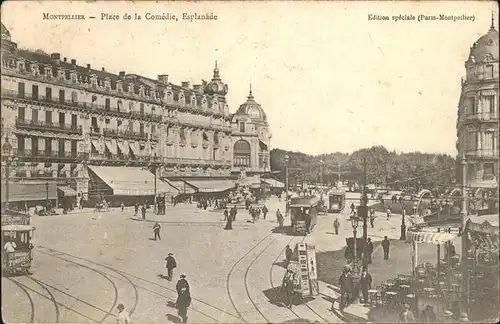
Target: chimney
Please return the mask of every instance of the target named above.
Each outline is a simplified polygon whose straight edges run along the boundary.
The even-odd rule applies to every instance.
[[[193,85],[193,89],[197,92],[201,90],[201,85]]]
[[[190,82],[188,81],[183,81],[185,82],[181,82],[181,86],[184,88],[189,88],[190,84]]]
[[[67,58],[65,56],[63,60],[65,62],[67,62]]]
[[[58,53],[52,53],[51,56],[52,59],[56,60],[60,60],[60,54]]]
[[[126,77],[125,76],[125,71],[120,71],[119,73],[119,77],[122,78]]]
[[[105,70],[105,68],[103,66],[102,69],[103,73]]]
[[[164,75],[166,74],[162,75],[158,75],[158,81],[166,85],[169,83],[168,80],[168,75]]]
[[[71,63],[72,65],[76,65],[76,59],[71,59]]]
[[[89,69],[91,69],[91,64],[87,64],[87,69],[91,70]]]

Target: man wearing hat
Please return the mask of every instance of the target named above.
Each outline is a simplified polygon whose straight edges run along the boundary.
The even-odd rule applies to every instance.
[[[404,305],[403,303],[403,310],[400,312],[399,317],[399,323],[411,323],[415,322],[415,318],[412,312],[411,312],[409,304],[405,303]]]
[[[117,307],[118,311],[118,315],[116,316],[116,320],[117,324],[130,324],[131,322],[129,313],[127,311],[126,312],[123,304],[119,304]]]
[[[173,257],[173,253],[169,253],[165,260],[166,262],[167,276],[167,280],[171,281],[173,277],[173,271],[177,266],[175,258]]]
[[[178,305],[180,294],[181,296],[182,290],[187,290],[188,293],[190,293],[190,289],[189,284],[185,278],[186,278],[186,274],[184,273],[183,272],[180,276],[180,278],[177,283],[176,286],[176,290],[178,294],[178,299],[177,297],[176,305]]]

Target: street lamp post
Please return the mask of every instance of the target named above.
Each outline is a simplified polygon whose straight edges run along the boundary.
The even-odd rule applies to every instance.
[[[405,208],[402,208],[402,212],[401,227],[400,240],[406,240],[406,232],[405,215]]]
[[[367,167],[366,156],[364,159],[364,171],[363,192],[361,202],[362,209],[361,207],[360,211],[363,211],[361,215],[363,222],[363,250],[362,248],[363,254],[363,265],[366,269],[368,267],[367,248],[368,224],[367,226],[368,216],[368,207],[367,184]]]
[[[462,209],[461,214],[462,218],[461,239],[461,257],[462,279],[462,290],[463,308],[466,313],[469,314],[469,282],[468,255],[468,235],[466,232],[466,227],[468,219],[467,192],[467,162],[465,156],[463,155],[460,162],[462,171]]]
[[[355,214],[350,217],[350,219],[353,230],[354,245],[353,262],[353,272],[354,274],[356,278],[358,274],[357,261],[357,229],[359,225],[359,218]]]
[[[4,157],[5,165],[5,182],[6,186],[5,191],[6,197],[5,206],[5,210],[8,210],[10,190],[9,180],[10,176],[10,168],[11,164],[15,162],[17,159],[16,157],[12,155],[12,146],[9,142],[8,137],[7,139],[6,137],[5,142],[2,146],[2,152]]]
[[[49,183],[47,180],[45,184],[46,190],[46,204],[47,214],[49,211],[49,195],[48,191],[49,193],[48,187],[49,189]]]
[[[287,155],[285,155],[285,191],[286,195],[285,202],[286,202],[285,215],[288,215],[288,204],[289,206],[288,197],[288,185],[289,187],[288,180],[288,168],[289,156]]]

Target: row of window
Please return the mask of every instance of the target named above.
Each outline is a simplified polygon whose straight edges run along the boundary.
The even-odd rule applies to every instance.
[[[27,149],[30,149],[32,153],[36,155],[40,151],[44,151],[48,153],[52,152],[52,146],[53,140],[45,140],[45,147],[40,149],[39,144],[39,137],[32,136],[31,139],[31,148]],[[25,146],[25,139],[28,137],[21,135],[17,135],[18,150],[18,154],[23,155],[21,154],[27,150]],[[65,152],[66,139],[58,139],[58,152]],[[77,153],[77,140],[71,140],[71,153]]]
[[[486,150],[491,150],[498,149],[498,132],[490,131],[481,133],[472,131],[467,133],[467,147],[471,149],[476,149],[480,148]]]
[[[31,120],[33,123],[37,123],[42,120],[40,118],[39,114],[40,110],[36,109],[32,109]],[[24,107],[18,107],[17,111],[18,113],[18,119],[22,121],[26,119],[26,112]],[[45,111],[45,122],[49,124],[53,124],[53,116],[52,111]],[[64,112],[60,112],[58,116],[58,123],[61,124],[65,124],[66,122],[66,115]],[[71,117],[71,127],[77,128],[77,122],[78,118],[77,114],[72,114]]]
[[[494,77],[494,66],[492,65],[488,65],[484,67],[482,71],[480,69],[476,69],[476,67],[472,66],[467,69],[467,79],[472,80],[474,80],[481,77],[484,79],[493,79]]]
[[[493,95],[489,95],[487,96],[483,96],[481,100],[482,100],[482,112],[487,113],[492,113],[496,112],[495,103],[495,96]],[[468,113],[473,114],[479,113],[478,112],[478,105],[476,105],[476,102],[474,97],[468,97],[467,99]]]
[[[483,163],[482,168],[482,180],[485,181],[490,181],[495,179],[496,171],[496,167],[495,163]],[[468,178],[469,181],[478,180],[478,176],[477,172],[476,165],[472,164],[468,164],[467,166],[467,170]]]

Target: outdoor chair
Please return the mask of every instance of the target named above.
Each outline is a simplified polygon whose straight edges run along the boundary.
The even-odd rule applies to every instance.
[[[397,292],[390,291],[385,293],[385,304],[388,308],[392,309],[396,309],[398,304]]]
[[[372,289],[368,290],[370,305],[372,308],[373,306],[377,306],[378,302],[379,292],[379,290],[375,289]]]

